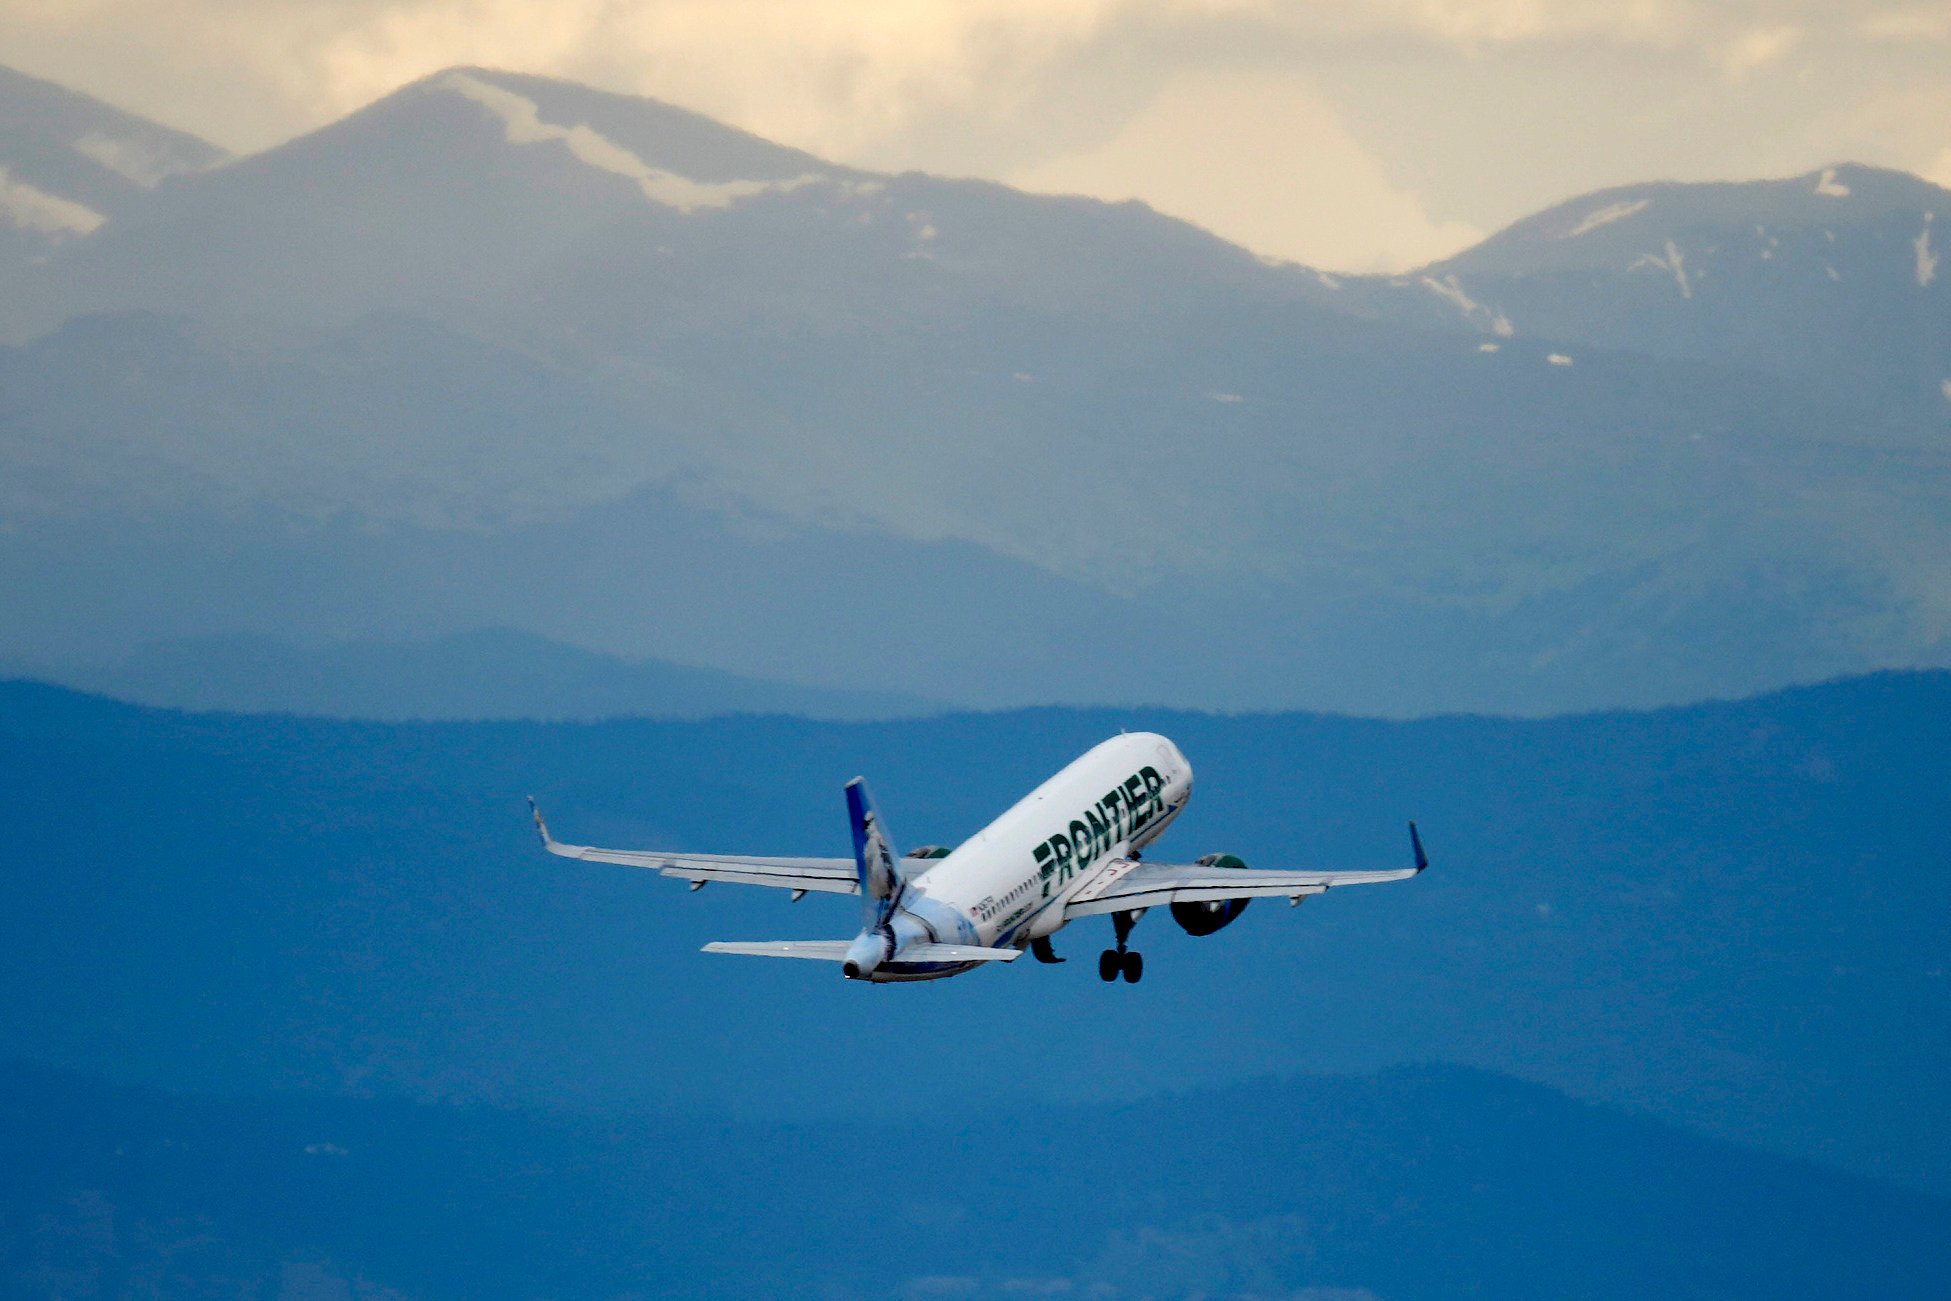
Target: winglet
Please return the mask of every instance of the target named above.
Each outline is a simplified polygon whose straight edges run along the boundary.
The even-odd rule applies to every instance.
[[[1419,836],[1415,822],[1411,819],[1408,824],[1413,854],[1415,871],[1421,873],[1428,865],[1428,860]]]
[[[530,794],[527,798],[538,834],[545,849],[553,850],[556,843],[552,836],[534,797]]]

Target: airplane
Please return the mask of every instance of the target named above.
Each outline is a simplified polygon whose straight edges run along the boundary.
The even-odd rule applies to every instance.
[[[1154,733],[1124,733],[1100,743],[1067,766],[955,849],[930,845],[901,856],[860,777],[844,786],[853,834],[853,858],[765,857],[605,849],[556,841],[531,796],[534,823],[547,852],[567,858],[642,867],[689,882],[694,891],[714,881],[789,889],[795,902],[812,892],[860,895],[863,928],[853,939],[711,942],[703,952],[839,962],[847,980],[884,983],[940,979],[1032,953],[1040,963],[1060,963],[1050,937],[1082,917],[1110,914],[1116,944],[1099,956],[1100,979],[1137,984],[1143,975],[1143,957],[1127,945],[1132,929],[1149,908],[1167,904],[1174,919],[1191,936],[1208,936],[1234,921],[1255,897],[1287,897],[1292,905],[1334,887],[1397,881],[1418,875],[1429,864],[1414,822],[1409,823],[1413,867],[1370,871],[1274,871],[1250,869],[1236,857],[1218,853],[1184,865],[1143,860],[1142,853],[1184,811],[1193,789],[1192,767],[1171,740]]]

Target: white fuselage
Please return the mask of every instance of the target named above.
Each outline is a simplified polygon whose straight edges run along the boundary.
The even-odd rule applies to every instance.
[[[1157,837],[1184,808],[1194,784],[1191,766],[1170,739],[1154,733],[1129,733],[1107,740],[1075,760],[941,860],[903,860],[909,883],[904,909],[937,938],[994,947],[1021,947],[1062,927],[1067,903],[1092,894],[1131,866],[1134,854]],[[898,956],[873,977],[882,981],[938,978],[968,969],[972,964],[906,964]]]

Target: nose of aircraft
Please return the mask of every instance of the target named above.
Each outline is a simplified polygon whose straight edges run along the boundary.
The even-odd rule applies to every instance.
[[[1162,748],[1166,753],[1166,757],[1184,793],[1189,793],[1193,783],[1193,769],[1183,753],[1173,742],[1165,739]]]

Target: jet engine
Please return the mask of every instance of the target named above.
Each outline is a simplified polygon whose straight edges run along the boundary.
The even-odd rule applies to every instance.
[[[1176,902],[1170,905],[1171,916],[1186,933],[1195,936],[1205,936],[1217,932],[1239,916],[1251,901],[1246,899]],[[1247,865],[1236,856],[1229,854],[1212,854],[1198,859],[1197,863],[1201,866],[1243,870]]]

